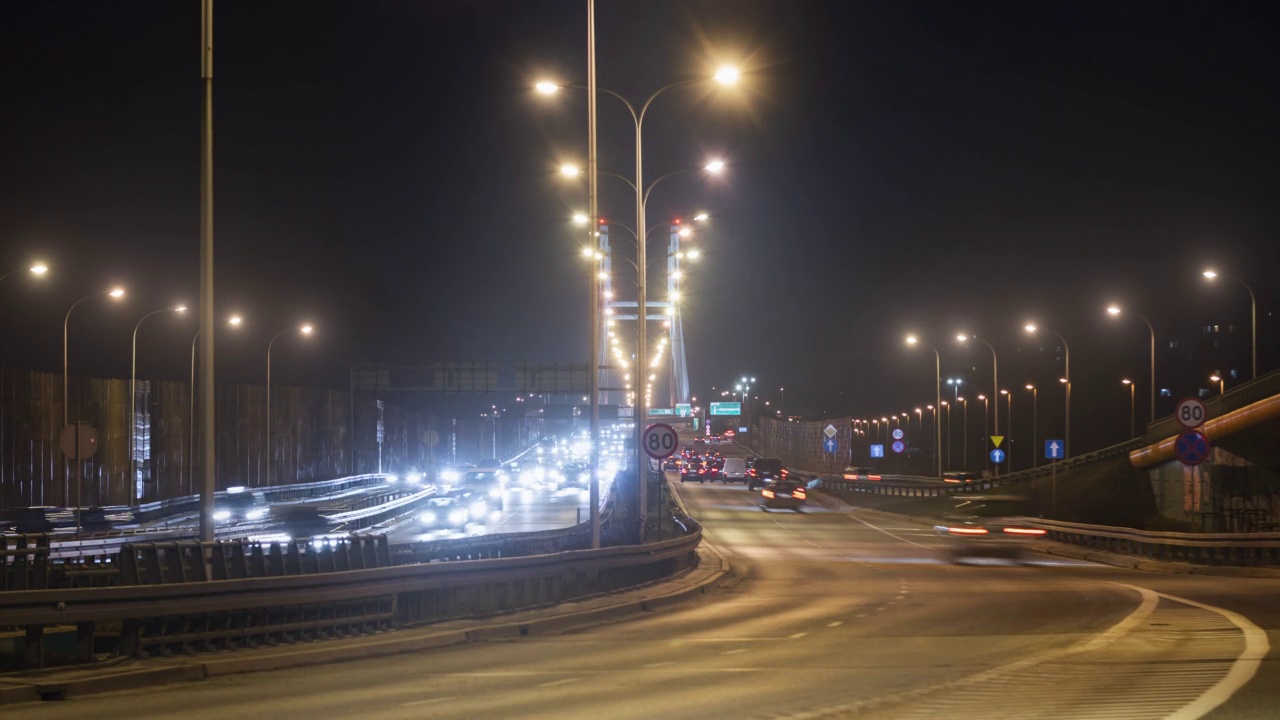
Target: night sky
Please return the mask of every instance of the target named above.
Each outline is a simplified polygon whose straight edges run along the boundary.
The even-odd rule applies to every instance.
[[[1053,346],[1027,339],[1020,327],[1033,317],[1071,342],[1080,451],[1126,437],[1128,398],[1118,378],[1137,378],[1140,424],[1147,390],[1147,332],[1137,318],[1109,319],[1102,310],[1112,300],[1152,318],[1164,354],[1169,337],[1194,337],[1207,322],[1237,326],[1220,351],[1185,361],[1172,395],[1194,394],[1214,369],[1247,371],[1248,295],[1235,283],[1207,284],[1198,274],[1208,262],[1251,283],[1259,295],[1260,372],[1280,366],[1276,318],[1280,217],[1273,11],[1265,3],[905,2],[597,0],[599,82],[637,101],[668,82],[711,74],[723,62],[739,62],[745,76],[736,90],[705,87],[662,96],[645,127],[647,178],[723,156],[730,169],[717,180],[690,175],[662,183],[650,204],[650,224],[706,208],[714,220],[697,242],[706,255],[687,288],[686,332],[695,395],[750,373],[772,401],[785,385],[788,412],[866,416],[906,411],[932,398],[933,354],[905,348],[903,334],[919,331],[942,350],[943,374],[990,387],[990,353],[953,342],[961,328],[988,338],[1000,352],[1002,385],[1017,387],[1016,421],[1030,412],[1023,383],[1055,383],[1062,370]],[[316,338],[276,347],[280,381],[343,385],[351,361],[580,361],[585,352],[587,280],[569,214],[585,207],[585,187],[557,177],[559,162],[586,160],[586,97],[565,93],[548,100],[529,91],[534,79],[586,80],[585,1],[222,2],[215,20],[216,232],[219,312],[243,311],[248,326],[222,339],[218,366],[225,380],[261,382],[269,336],[308,319],[319,328]],[[42,258],[54,269],[39,283],[19,274],[0,284],[4,363],[56,372],[65,308],[81,296],[120,282],[131,291],[124,306],[94,300],[72,317],[72,370],[127,377],[130,330],[142,313],[196,297],[198,261],[199,1],[177,2],[8,2],[0,6],[0,273]],[[159,317],[145,324],[139,343],[141,376],[185,378],[194,318]],[[621,106],[601,96],[601,169],[632,174],[632,130]],[[603,178],[601,214],[634,224],[632,201],[621,185]],[[1052,386],[1040,398],[1045,420],[1062,405]]]

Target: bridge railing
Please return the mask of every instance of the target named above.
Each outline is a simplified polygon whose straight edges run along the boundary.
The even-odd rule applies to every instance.
[[[1199,565],[1234,566],[1255,567],[1280,565],[1280,533],[1188,533],[1145,531],[1121,527],[1095,525],[1029,518],[1026,523],[1047,530],[1047,540],[1120,554],[1167,562],[1180,562]]]
[[[1280,370],[1276,370],[1239,385],[1220,395],[1206,399],[1207,419],[1221,416],[1267,398],[1280,394]],[[1184,429],[1172,414],[1159,419],[1148,425],[1143,444],[1150,444],[1180,434]]]

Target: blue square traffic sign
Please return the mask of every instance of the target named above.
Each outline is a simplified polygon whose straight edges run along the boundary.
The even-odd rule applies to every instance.
[[[1044,457],[1047,459],[1062,459],[1065,455],[1065,444],[1063,440],[1057,439],[1045,440],[1045,453]]]
[[[825,452],[834,453],[838,451],[838,443],[834,437],[829,437],[823,439],[823,448]]]
[[[875,458],[884,458],[884,444],[871,444],[870,447],[870,457]]]

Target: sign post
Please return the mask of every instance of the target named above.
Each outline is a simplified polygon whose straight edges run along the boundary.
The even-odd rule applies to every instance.
[[[1064,457],[1065,449],[1065,441],[1058,439],[1050,439],[1045,441],[1045,458],[1051,460],[1051,512],[1056,513],[1056,462]]]
[[[89,424],[82,422],[68,424],[61,432],[59,442],[62,453],[70,460],[75,461],[76,473],[76,517],[77,523],[76,532],[78,537],[81,530],[82,494],[81,494],[83,482],[82,474],[83,468],[83,461],[93,457],[98,447],[98,437],[94,428]]]

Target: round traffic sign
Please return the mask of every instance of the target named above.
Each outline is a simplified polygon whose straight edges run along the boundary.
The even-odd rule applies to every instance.
[[[66,425],[60,434],[59,443],[60,449],[67,458],[73,460],[86,460],[94,456],[98,448],[98,436],[95,429],[87,423],[81,422],[76,422]]]
[[[998,448],[996,448],[990,451],[989,456],[991,461],[996,464],[1001,464],[1004,460],[1006,456],[1005,451]]]
[[[1200,399],[1193,397],[1188,397],[1179,402],[1175,411],[1175,416],[1180,425],[1189,429],[1198,428],[1203,424],[1207,416],[1207,410],[1205,405]]]
[[[440,442],[440,436],[438,432],[434,430],[428,430],[424,432],[423,439],[424,443],[429,447],[433,447]]]
[[[1189,466],[1195,466],[1200,464],[1208,458],[1211,448],[1207,438],[1203,433],[1197,430],[1187,430],[1176,439],[1174,447],[1175,455],[1182,464]]]
[[[902,440],[905,436],[904,430],[900,428],[894,428],[891,434],[893,438],[897,440]]]
[[[905,443],[901,440],[896,440],[891,444],[891,449],[896,453],[900,453],[904,452],[905,448]]]
[[[641,440],[644,451],[651,457],[657,459],[665,459],[674,453],[678,444],[678,436],[676,432],[671,426],[660,423],[656,423],[647,427],[642,436]]]

